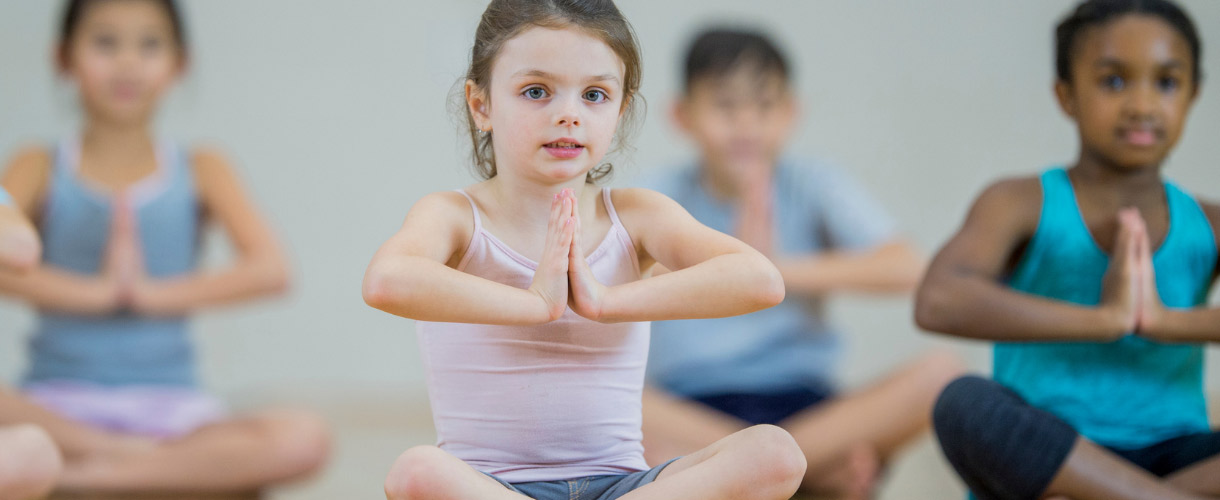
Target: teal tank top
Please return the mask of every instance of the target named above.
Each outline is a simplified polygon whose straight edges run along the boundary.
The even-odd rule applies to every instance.
[[[1016,391],[1034,406],[1054,413],[1086,437],[1102,445],[1122,449],[1142,448],[1184,434],[1209,431],[1203,384],[1204,350],[1201,344],[1163,344],[1130,334],[1115,342],[997,343],[994,348],[994,379]],[[1008,282],[1014,290],[1088,306],[1099,304],[1109,257],[1094,241],[1081,214],[1067,172],[1061,168],[1047,171],[1041,175],[1043,199],[1039,225]],[[1218,257],[1213,228],[1196,200],[1168,181],[1165,186],[1170,217],[1168,234],[1153,256],[1158,291],[1165,306],[1172,308],[1192,308],[1205,304]]]
[[[84,381],[104,385],[195,385],[194,358],[186,317],[146,318],[123,312],[105,316],[84,316],[41,311],[29,345],[30,367],[24,379],[26,383],[60,380]],[[196,268],[201,213],[186,153],[171,143],[158,146],[158,171],[131,188],[147,272],[154,278],[167,278],[189,273]],[[58,146],[41,222],[45,264],[88,276],[100,272],[113,216],[111,196],[90,186],[78,175],[79,141],[67,140]]]

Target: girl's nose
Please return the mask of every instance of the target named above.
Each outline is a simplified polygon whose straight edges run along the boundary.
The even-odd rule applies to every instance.
[[[574,99],[564,99],[560,100],[555,119],[556,125],[569,127],[582,125],[579,111],[579,103],[574,102]]]
[[[1125,103],[1126,110],[1133,115],[1143,117],[1154,113],[1159,96],[1154,84],[1144,84],[1136,86],[1128,95],[1128,98]]]

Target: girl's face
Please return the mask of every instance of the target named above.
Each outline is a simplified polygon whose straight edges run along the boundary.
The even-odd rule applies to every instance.
[[[577,29],[551,29],[534,27],[505,42],[492,67],[488,89],[477,89],[467,83],[468,103],[477,126],[493,134],[493,147],[498,175],[522,175],[550,185],[581,178],[601,161],[612,145],[618,121],[624,108],[623,81],[625,69],[620,59],[604,42]]]
[[[121,123],[139,123],[150,119],[159,100],[178,78],[183,70],[182,53],[175,39],[172,23],[167,13],[156,3],[144,0],[112,0],[94,3],[86,8],[66,46],[62,47],[64,73],[77,83],[82,104],[90,117]]]
[[[1072,82],[1057,82],[1056,93],[1062,107],[1077,123],[1082,147],[1082,155],[1089,155],[1121,168],[1133,169],[1160,165],[1178,141],[1197,91],[1192,79],[1195,72],[1188,43],[1173,27],[1158,18],[1141,15],[1128,15],[1101,26],[1092,28],[1081,35],[1071,67]]]

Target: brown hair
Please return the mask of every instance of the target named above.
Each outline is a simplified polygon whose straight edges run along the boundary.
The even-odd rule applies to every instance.
[[[625,66],[623,109],[613,151],[619,151],[624,147],[636,124],[638,93],[641,77],[641,58],[635,34],[630,25],[611,0],[492,0],[483,14],[477,30],[466,78],[481,92],[489,88],[493,63],[506,42],[530,28],[537,27],[560,29],[572,27],[583,30],[603,41],[618,56]],[[486,180],[497,175],[492,134],[480,131],[463,99],[461,103],[473,147],[471,157],[476,173]],[[586,182],[593,182],[603,179],[611,173],[612,165],[605,162],[589,172]]]
[[[60,24],[59,36],[60,50],[58,54],[58,61],[61,65],[67,62],[67,48],[76,31],[85,11],[92,5],[97,3],[101,0],[69,0],[65,6]],[[148,0],[163,8],[170,22],[173,37],[180,56],[184,58],[188,53],[186,30],[181,11],[174,0]]]

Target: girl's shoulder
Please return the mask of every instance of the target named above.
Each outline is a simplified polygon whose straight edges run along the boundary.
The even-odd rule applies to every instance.
[[[988,185],[975,200],[967,217],[966,225],[981,228],[1004,228],[1015,237],[1025,237],[1033,233],[1037,226],[1040,218],[1043,193],[1041,175],[1003,178]]]
[[[54,163],[54,148],[46,145],[36,144],[28,144],[21,147],[8,159],[5,169],[5,174],[16,171],[21,174],[28,175],[39,174],[43,176],[49,175]]]
[[[237,170],[229,156],[220,149],[214,146],[202,146],[196,145],[183,147],[179,150],[189,172],[195,188],[205,203],[213,202],[218,203],[229,202],[233,196],[245,197]]]
[[[0,181],[13,199],[15,206],[19,207],[28,215],[33,216],[32,210],[40,205],[51,179],[54,165],[54,154],[53,149],[45,145],[32,144],[20,148],[9,159],[0,177]]]
[[[675,208],[681,210],[680,205],[666,195],[651,189],[635,187],[631,188],[610,188],[610,197],[616,211],[621,218],[625,216],[646,215],[651,213],[655,215],[662,214]]]
[[[620,221],[631,237],[638,241],[642,231],[657,227],[665,227],[673,223],[694,222],[694,218],[678,203],[664,194],[647,188],[615,188],[610,190],[610,197],[616,213]]]
[[[209,145],[193,145],[183,147],[182,151],[187,164],[197,181],[206,178],[232,172],[234,168],[234,163],[226,153],[218,147]]]
[[[435,229],[446,230],[459,239],[465,240],[472,236],[475,228],[480,223],[477,216],[478,204],[474,197],[465,191],[450,190],[430,193],[422,197],[409,209],[408,218],[423,222],[429,227]]]
[[[1026,176],[1007,177],[993,182],[984,188],[976,200],[976,205],[982,203],[997,203],[1009,206],[1013,208],[1022,208],[1040,205],[1042,196],[1042,180],[1041,175],[1028,175]]]
[[[1220,248],[1220,204],[1215,203],[1207,200],[1196,198],[1196,200],[1209,221],[1216,240],[1217,247]]]

